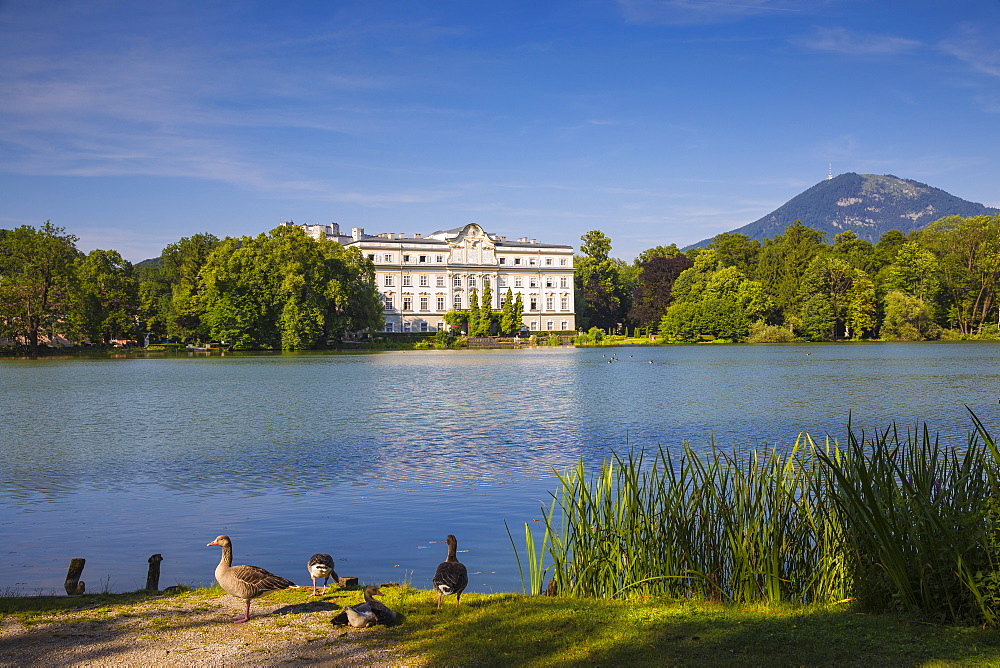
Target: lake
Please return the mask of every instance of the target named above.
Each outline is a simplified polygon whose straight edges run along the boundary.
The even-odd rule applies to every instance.
[[[0,360],[0,590],[39,593],[60,592],[70,558],[85,557],[87,591],[127,591],[144,587],[148,556],[163,554],[161,584],[210,585],[220,550],[205,545],[223,532],[232,536],[236,562],[258,565],[307,585],[306,560],[315,552],[331,553],[341,576],[358,576],[362,582],[406,581],[428,589],[435,566],[446,557],[445,535],[457,534],[461,559],[470,569],[470,592],[521,590],[504,519],[518,538],[556,488],[555,473],[583,458],[592,464],[631,447],[679,446],[766,447],[791,444],[800,432],[843,438],[849,417],[857,429],[913,428],[926,422],[946,443],[962,446],[971,427],[967,405],[996,433],[1000,431],[1000,345],[993,343],[886,343],[452,351],[199,355],[184,357],[128,356],[117,359]]]

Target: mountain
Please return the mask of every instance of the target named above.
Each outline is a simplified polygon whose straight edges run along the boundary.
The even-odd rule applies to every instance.
[[[846,173],[820,182],[760,219],[733,231],[761,241],[783,234],[786,228],[798,219],[808,227],[826,232],[826,242],[832,242],[835,235],[849,229],[854,231],[859,238],[876,243],[886,231],[895,229],[904,233],[925,227],[929,223],[949,215],[970,216],[1000,214],[1000,210],[965,200],[938,189],[919,182],[890,175],[879,175]],[[711,243],[711,238],[690,246],[696,247]]]

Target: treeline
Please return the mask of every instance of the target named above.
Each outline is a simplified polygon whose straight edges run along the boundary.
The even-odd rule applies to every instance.
[[[852,230],[837,234],[831,243],[825,243],[822,233],[796,221],[777,237],[760,242],[738,233],[719,234],[705,247],[682,253],[673,245],[645,250],[632,265],[610,257],[611,240],[597,230],[584,235],[576,274],[578,324],[585,329],[594,326],[604,329],[645,328],[671,341],[723,340],[753,342],[782,342],[796,340],[928,340],[940,338],[1000,338],[997,296],[1000,285],[1000,216],[948,217],[906,235],[893,229],[875,244],[859,239]]]
[[[235,348],[296,350],[318,347],[347,333],[382,328],[382,301],[375,288],[373,266],[358,250],[327,241],[315,241],[297,227],[280,227],[256,237],[224,238],[202,233],[166,246],[157,261],[136,267],[112,250],[95,250],[85,255],[76,248],[78,238],[47,222],[37,229],[29,225],[0,231],[0,338],[35,350],[41,343],[106,344],[150,338],[187,342],[218,341]]]

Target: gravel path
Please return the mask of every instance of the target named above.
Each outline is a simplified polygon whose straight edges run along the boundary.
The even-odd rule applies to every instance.
[[[335,603],[321,601],[298,604],[270,604],[266,598],[253,604],[251,621],[238,625],[230,621],[242,611],[242,602],[228,595],[210,599],[181,596],[157,598],[129,606],[102,606],[66,613],[54,613],[46,622],[27,626],[11,615],[0,620],[0,666],[263,666],[288,665],[387,666],[420,666],[421,661],[403,656],[393,642],[394,629],[379,626],[360,630],[331,625],[330,620],[339,608]]]

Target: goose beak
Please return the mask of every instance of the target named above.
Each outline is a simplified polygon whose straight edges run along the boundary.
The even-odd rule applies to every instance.
[[[218,543],[215,541],[209,543],[205,546],[218,546]]]

